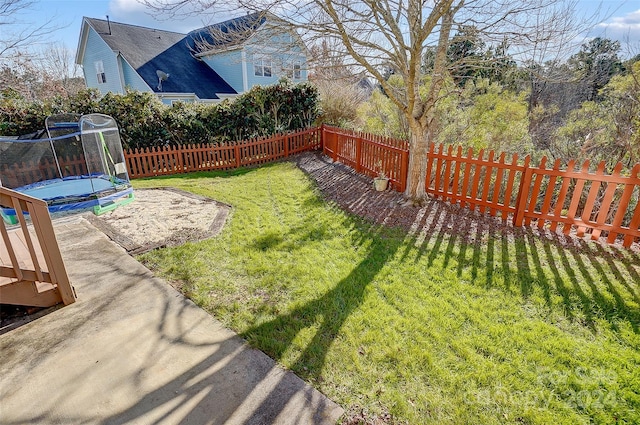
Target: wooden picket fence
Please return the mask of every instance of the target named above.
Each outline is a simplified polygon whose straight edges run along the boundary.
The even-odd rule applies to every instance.
[[[620,163],[607,175],[604,163],[599,164],[595,172],[590,172],[589,163],[579,164],[571,160],[564,169],[558,160],[548,170],[545,157],[536,168],[528,155],[522,159],[516,155],[480,150],[476,155],[472,149],[464,150],[460,147],[431,145],[428,152],[425,191],[433,196],[478,212],[498,217],[505,223],[510,220],[515,226],[535,226],[565,233],[573,231],[580,237],[590,234],[592,240],[604,236],[610,244],[620,240],[626,248],[640,238],[640,163],[625,173]],[[270,137],[221,145],[199,144],[128,150],[124,154],[130,177],[137,178],[199,171],[224,170],[270,162],[304,151],[322,149],[324,154],[355,169],[359,173],[373,177],[381,173],[389,177],[392,189],[402,192],[407,188],[409,145],[407,141],[351,131],[324,125],[320,127]],[[39,162],[15,164],[0,171],[5,186],[14,187],[24,185],[23,181],[40,181],[35,175],[51,178],[57,176],[54,160],[44,160]],[[83,157],[58,158],[65,174],[83,174],[87,168]]]
[[[595,173],[589,173],[589,161],[585,161],[580,169],[575,168],[575,161],[570,161],[566,170],[560,170],[560,162],[556,161],[551,169],[546,169],[546,158],[542,158],[539,168],[528,168],[524,174],[522,187],[529,189],[522,192],[514,222],[516,226],[530,226],[533,219],[537,220],[537,227],[542,228],[548,224],[551,231],[557,231],[558,225],[563,225],[563,234],[568,234],[572,228],[576,228],[577,236],[582,237],[587,233],[591,233],[591,239],[596,240],[605,232],[608,243],[614,243],[620,235],[624,247],[629,247],[636,239],[640,239],[640,164],[636,164],[628,175],[622,175],[622,164],[618,163],[611,174],[605,173],[605,162],[599,163]]]
[[[137,178],[201,171],[226,170],[240,167],[265,163],[290,156],[303,151],[319,149],[321,145],[321,132],[319,128],[313,128],[291,133],[274,135],[270,137],[222,145],[202,144],[195,144],[127,150],[124,153],[130,177]]]
[[[391,187],[398,191],[403,192],[406,188],[408,166],[409,150],[407,141],[380,136],[346,130],[336,127],[322,126],[322,145],[323,153],[333,159],[353,168],[359,173],[373,177],[383,174],[388,177]]]
[[[425,191],[437,198],[493,216],[499,216],[504,223],[510,220],[516,226],[530,226],[534,224],[541,229],[547,227],[554,232],[561,230],[566,234],[574,230],[580,238],[590,233],[592,240],[605,235],[609,244],[619,239],[626,248],[640,238],[640,164],[635,165],[629,173],[623,174],[621,163],[616,166],[611,174],[605,173],[605,163],[599,163],[595,173],[589,172],[589,161],[576,168],[576,161],[570,161],[565,169],[561,169],[560,161],[556,161],[551,169],[547,169],[547,158],[542,158],[538,167],[532,166],[530,156],[526,156],[520,164],[518,155],[480,151],[475,156],[472,148],[463,153],[463,148],[432,144],[428,152]],[[322,132],[324,153],[366,175],[373,176],[381,172],[389,176],[393,188],[402,192],[406,189],[409,147],[406,141],[381,137],[332,127],[324,126]]]
[[[58,166],[59,165],[64,176],[82,175],[87,174],[87,165],[83,154],[78,156],[62,157],[58,158],[58,165],[53,158],[53,157],[21,162],[9,166],[5,164],[0,164],[0,176],[2,176],[2,185],[8,187],[20,187],[35,182],[59,178]]]
[[[490,151],[486,160],[482,149],[476,158],[473,154],[473,149],[468,149],[465,154],[459,145],[454,151],[453,146],[448,146],[445,153],[444,145],[440,145],[437,150],[432,143],[428,154],[426,191],[436,197],[464,207],[484,213],[488,211],[491,216],[499,215],[503,222],[516,215],[518,204],[518,191],[521,186],[522,176],[525,170],[529,166],[530,158],[526,157],[522,166],[517,163],[519,158],[517,154],[512,155],[508,163],[504,152],[496,160],[494,151]]]

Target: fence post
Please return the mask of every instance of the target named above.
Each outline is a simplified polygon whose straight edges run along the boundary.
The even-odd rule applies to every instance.
[[[401,193],[406,191],[408,172],[409,155],[409,151],[403,151],[401,154],[401,162],[400,179],[400,183]]]
[[[527,206],[527,200],[531,184],[534,169],[530,165],[530,156],[528,155],[525,159],[523,175],[520,181],[517,199],[516,198],[515,210],[513,220],[513,225],[519,227],[523,225],[524,216]]]
[[[312,134],[314,150],[322,150],[324,154],[323,130],[324,125],[323,123],[322,127],[316,127],[313,132]]]
[[[289,134],[285,134],[283,138],[284,148],[284,157],[289,157]]]
[[[321,126],[320,139],[321,147],[323,154],[329,156],[327,155],[326,146],[326,141],[325,143],[326,137],[326,125],[323,123]]]
[[[356,151],[355,155],[356,167],[356,171],[357,173],[361,173],[362,169],[361,158],[362,160],[362,136],[361,138],[360,136],[356,138]]]
[[[234,146],[234,151],[236,162],[236,166],[238,169],[241,165],[240,156],[240,150],[238,145],[237,142]]]
[[[175,156],[177,157],[179,170],[180,173],[186,173],[186,171],[184,165],[183,154],[184,150],[183,147],[184,145],[180,144],[182,145],[174,146],[174,147],[176,154]]]

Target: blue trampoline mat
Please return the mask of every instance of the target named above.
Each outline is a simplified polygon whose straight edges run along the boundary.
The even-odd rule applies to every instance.
[[[94,213],[99,214],[103,211],[107,211],[114,206],[133,201],[133,189],[127,181],[116,179],[114,183],[106,175],[93,175],[91,176],[76,176],[44,181],[13,189],[18,192],[46,201],[50,213],[94,208]],[[15,210],[8,208],[0,208],[0,214],[5,221],[11,224],[17,223]]]
[[[117,187],[105,176],[78,177],[45,181],[15,189],[17,191],[33,197],[47,201],[52,200],[60,200],[66,198],[86,198],[101,192],[113,190]],[[121,185],[126,182],[118,180],[117,184]]]

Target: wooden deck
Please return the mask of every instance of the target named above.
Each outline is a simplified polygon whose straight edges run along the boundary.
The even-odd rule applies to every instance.
[[[60,253],[47,207],[46,202],[0,187],[0,206],[16,208],[19,224],[8,228],[4,222],[0,219],[0,303],[33,306],[47,307],[60,303],[69,304],[75,302],[75,293],[69,281]],[[30,225],[21,211],[28,211],[31,219]]]

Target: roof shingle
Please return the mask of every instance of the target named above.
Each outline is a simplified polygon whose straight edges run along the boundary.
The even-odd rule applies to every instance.
[[[92,18],[85,19],[108,45],[113,50],[119,52],[138,73],[154,92],[187,93],[194,93],[201,99],[217,99],[216,93],[235,94],[235,90],[213,70],[203,62],[192,55],[190,44],[191,36],[179,33],[113,22]],[[158,88],[158,69],[170,75],[168,79],[162,83],[162,92]]]

